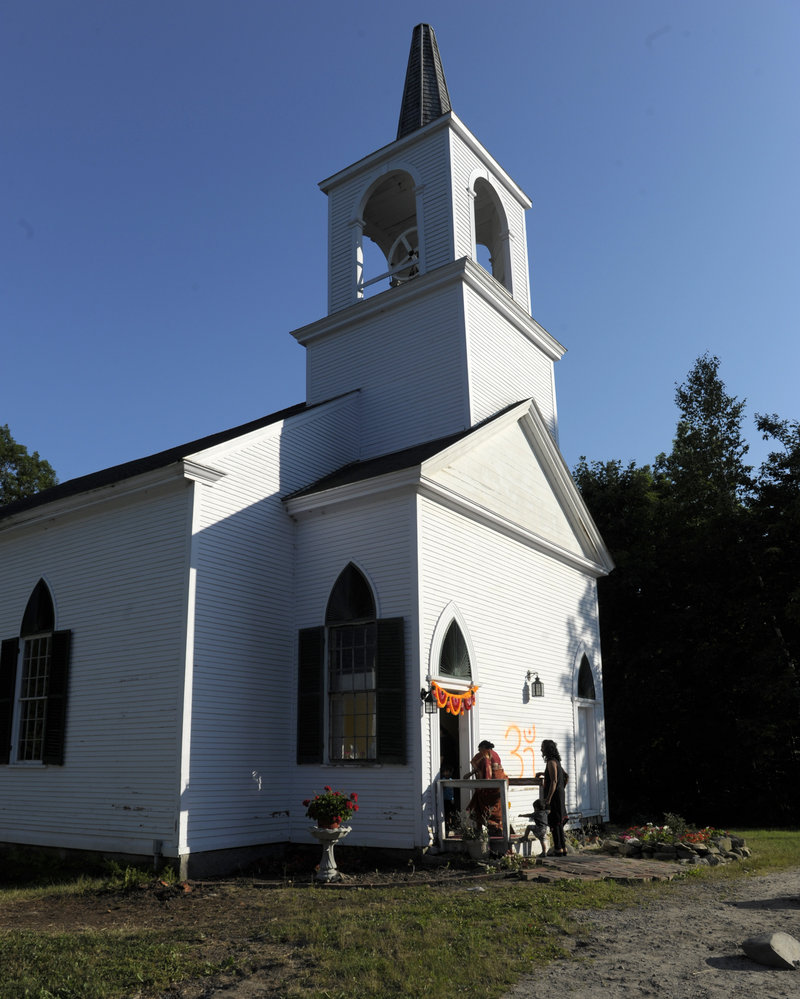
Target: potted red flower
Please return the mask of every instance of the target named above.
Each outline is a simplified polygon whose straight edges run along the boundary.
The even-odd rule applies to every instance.
[[[306,815],[316,821],[318,828],[337,828],[354,813],[358,811],[358,795],[354,792],[348,796],[339,791],[333,791],[330,786],[326,785],[323,793],[317,794],[311,799],[305,799],[302,804],[307,808]]]

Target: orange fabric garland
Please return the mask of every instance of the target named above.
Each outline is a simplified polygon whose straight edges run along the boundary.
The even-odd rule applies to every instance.
[[[460,715],[471,709],[475,705],[478,685],[471,685],[466,692],[449,692],[432,680],[431,685],[438,707],[453,715]]]

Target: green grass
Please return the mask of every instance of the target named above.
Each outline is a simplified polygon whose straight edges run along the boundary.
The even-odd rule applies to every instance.
[[[488,882],[482,892],[427,886],[340,891],[293,887],[263,891],[239,934],[208,947],[215,928],[152,931],[53,933],[11,931],[0,934],[0,999],[120,999],[143,995],[157,995],[173,984],[217,971],[221,952],[227,965],[247,975],[253,968],[270,966],[280,994],[288,999],[352,999],[391,999],[408,995],[408,982],[413,982],[414,992],[432,999],[497,999],[523,975],[564,954],[565,938],[575,931],[570,915],[577,909],[646,904],[682,888],[674,883],[619,885],[610,882],[538,884],[512,881]],[[742,864],[692,870],[691,880],[731,879],[749,873],[765,873],[800,864],[800,832],[773,830],[743,831],[754,856]],[[68,885],[27,889],[29,899],[69,891],[95,893],[109,882],[84,880]],[[116,888],[132,886],[138,872],[116,871]],[[0,905],[21,893],[19,887],[12,892],[0,891]]]
[[[45,934],[26,931],[17,931],[0,935],[0,966],[4,969],[0,995],[5,999],[103,999],[137,995],[145,988],[155,991],[166,989],[171,983],[212,970],[203,963],[192,959],[185,943],[166,938],[163,933],[147,932],[121,933],[98,932]]]

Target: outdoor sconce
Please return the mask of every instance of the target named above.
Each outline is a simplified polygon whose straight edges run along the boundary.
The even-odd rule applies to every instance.
[[[533,673],[530,670],[526,675],[526,679],[530,684],[530,696],[535,697],[544,697],[544,690],[543,685],[539,678],[538,673]]]
[[[420,697],[424,704],[426,714],[434,714],[437,710],[437,705],[435,697],[432,690],[422,688],[420,692]]]

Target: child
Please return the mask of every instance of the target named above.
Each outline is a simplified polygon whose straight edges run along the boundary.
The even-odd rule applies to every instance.
[[[548,814],[543,801],[538,798],[534,803],[534,811],[529,815],[533,819],[533,823],[527,826],[523,839],[527,842],[531,833],[538,839],[541,845],[543,855],[547,853],[546,839],[548,828]]]
[[[451,830],[456,827],[458,816],[455,799],[455,789],[451,786],[447,786],[443,790],[445,821],[446,829]],[[441,769],[441,778],[448,781],[452,776],[452,769],[443,765]]]

